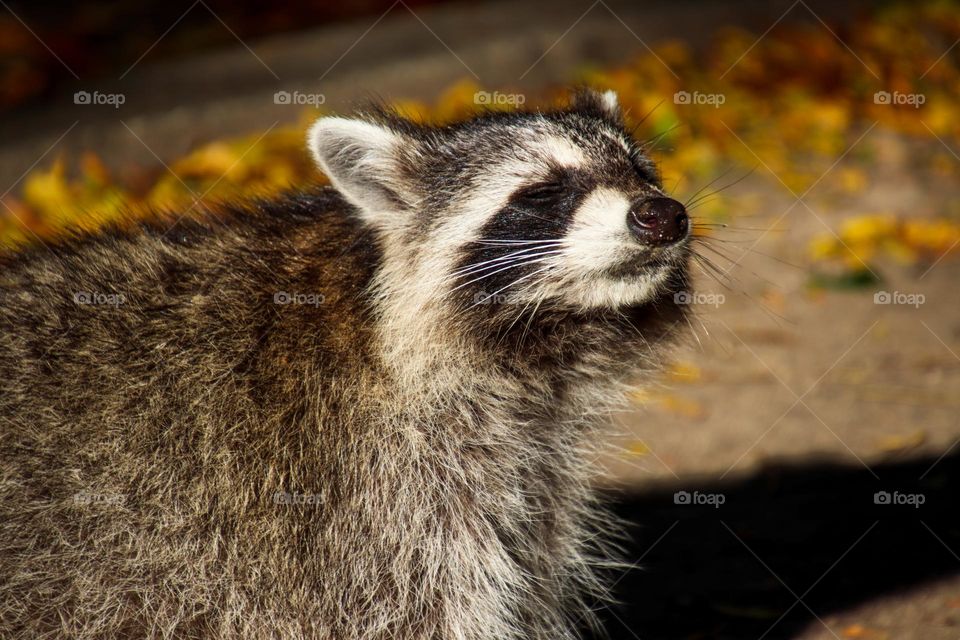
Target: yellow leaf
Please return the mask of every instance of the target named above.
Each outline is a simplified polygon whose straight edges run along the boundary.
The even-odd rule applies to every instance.
[[[110,176],[106,167],[98,156],[94,153],[89,151],[83,153],[81,157],[81,169],[85,177],[97,186],[105,186],[109,184],[110,180]]]
[[[706,414],[705,409],[698,401],[671,395],[662,398],[660,402],[662,408],[671,413],[690,419],[702,419]]]
[[[865,215],[848,219],[841,225],[841,235],[847,243],[871,243],[881,238],[891,236],[896,232],[897,224],[895,217],[891,214],[883,214]]]
[[[245,173],[245,169],[240,161],[241,155],[232,149],[230,145],[224,142],[217,142],[204,146],[171,166],[171,170],[177,175],[185,179],[189,177],[209,178],[218,179],[223,176],[238,179]]]
[[[839,178],[842,189],[849,193],[859,193],[863,191],[867,185],[867,178],[866,174],[862,169],[855,167],[848,167],[839,171]]]
[[[886,640],[890,637],[887,633],[879,630],[871,629],[860,624],[856,624],[846,627],[842,632],[843,637],[856,640]]]
[[[834,236],[825,234],[813,238],[810,242],[809,247],[809,253],[812,259],[817,260],[834,257],[838,254],[838,244]]]
[[[878,441],[879,449],[884,452],[894,452],[912,449],[919,447],[926,441],[927,435],[924,429],[918,429],[907,434],[884,436]]]
[[[674,362],[666,371],[667,377],[672,380],[678,382],[693,382],[698,381],[701,377],[701,370],[695,364],[687,362]]]
[[[30,173],[25,180],[23,191],[23,199],[26,204],[44,214],[58,214],[64,210],[72,207],[72,195],[68,184],[65,178],[65,170],[63,160],[58,158],[48,170],[36,170]]]
[[[650,451],[649,447],[642,441],[636,441],[627,446],[627,450],[629,453],[637,456],[641,456],[648,455]]]

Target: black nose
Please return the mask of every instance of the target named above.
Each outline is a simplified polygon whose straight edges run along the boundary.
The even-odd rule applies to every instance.
[[[649,245],[658,246],[669,244],[677,241],[685,237],[689,226],[687,212],[681,203],[669,198],[661,197],[655,197],[635,202],[630,208],[627,218],[627,224],[631,232],[637,240]]]

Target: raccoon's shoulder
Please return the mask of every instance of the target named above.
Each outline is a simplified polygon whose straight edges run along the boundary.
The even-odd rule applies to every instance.
[[[341,274],[352,267],[361,279],[366,275],[364,265],[376,266],[380,259],[373,234],[356,216],[352,206],[334,189],[320,186],[274,196],[203,204],[187,210],[159,212],[110,224],[95,231],[70,229],[56,237],[0,252],[0,287],[17,287],[45,274],[49,280],[57,280],[57,275],[94,273],[107,280],[139,268],[151,271],[160,264],[172,269],[191,268],[199,273],[209,271],[221,262],[282,263],[282,271],[290,273],[311,263],[315,267],[322,261],[338,262]]]
[[[294,368],[315,370],[316,355],[333,368],[354,362],[369,342],[369,288],[382,259],[377,238],[336,191],[327,187],[263,198],[208,206],[202,214],[170,222],[160,218],[123,228],[115,226],[93,233],[75,233],[55,242],[30,247],[0,258],[0,334],[19,335],[26,343],[61,334],[64,326],[73,326],[71,352],[99,350],[99,361],[138,362],[161,346],[172,350],[166,359],[175,359],[178,351],[215,349],[236,373],[248,369],[262,369],[259,379],[277,378],[277,371]],[[48,348],[47,361],[60,354]]]
[[[159,217],[135,225],[113,226],[94,233],[73,233],[52,242],[38,244],[0,257],[0,297],[10,309],[18,302],[44,316],[78,313],[74,299],[83,294],[123,295],[126,311],[148,314],[152,310],[195,309],[206,301],[217,308],[227,306],[246,316],[251,308],[262,314],[318,307],[330,314],[336,312],[350,316],[365,312],[367,289],[383,257],[376,237],[335,190],[325,187],[259,199],[211,205],[200,215],[185,215],[173,221]]]

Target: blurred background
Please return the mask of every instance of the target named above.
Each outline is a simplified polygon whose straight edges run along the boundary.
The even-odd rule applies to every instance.
[[[614,605],[596,604],[604,627],[612,638],[958,639],[960,633],[960,262],[960,6],[954,2],[677,1],[563,0],[554,3],[369,0],[339,6],[296,0],[248,5],[224,0],[51,3],[0,0],[0,245],[46,243],[69,227],[93,228],[163,211],[199,216],[198,202],[274,192],[318,179],[303,149],[303,128],[320,113],[347,112],[369,99],[386,100],[411,117],[440,123],[464,117],[479,107],[534,108],[560,102],[574,83],[616,90],[638,139],[650,141],[667,189],[690,207],[697,223],[696,294],[684,301],[696,307],[685,344],[657,385],[634,396],[634,410],[617,417],[598,483],[628,522],[627,570],[615,573]]]

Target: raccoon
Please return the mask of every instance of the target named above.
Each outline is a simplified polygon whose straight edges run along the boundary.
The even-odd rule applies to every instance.
[[[633,383],[656,371],[686,316],[677,294],[688,289],[689,222],[684,206],[664,194],[653,163],[626,129],[614,93],[579,92],[569,106],[544,112],[487,113],[444,127],[414,123],[377,107],[351,118],[323,117],[308,131],[308,150],[331,183],[273,199],[219,206],[198,220],[87,234],[3,257],[0,297],[0,638],[365,639],[568,639],[578,637],[602,588],[595,565],[609,560],[608,520],[589,488],[599,429]]]

